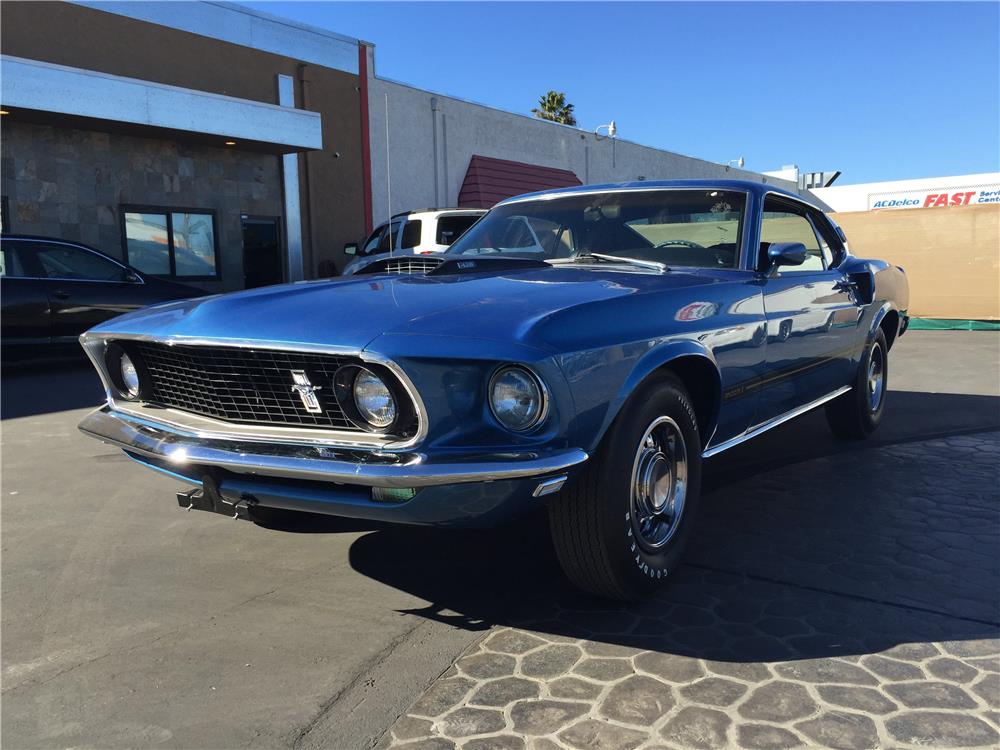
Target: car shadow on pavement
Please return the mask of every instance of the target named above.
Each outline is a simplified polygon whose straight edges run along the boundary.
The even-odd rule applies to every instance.
[[[99,406],[105,398],[104,390],[97,374],[85,356],[81,353],[77,356],[27,363],[9,364],[5,362],[0,383],[0,419],[10,419]]]
[[[744,456],[717,457],[705,472],[711,476],[685,562],[660,594],[638,605],[619,605],[577,593],[563,577],[549,541],[546,514],[539,512],[508,527],[491,530],[439,530],[388,526],[358,539],[350,549],[351,565],[359,572],[431,603],[408,613],[475,631],[503,624],[550,634],[725,662],[770,662],[875,653],[908,643],[978,641],[1000,635],[1000,610],[994,594],[1000,587],[1000,509],[996,503],[1000,449],[994,435],[980,434],[990,424],[977,418],[970,427],[973,433],[918,441],[919,433],[897,436],[897,443],[867,444],[816,455],[796,449],[781,459],[784,445],[800,446],[815,425],[793,423],[762,438],[756,449],[770,462],[755,469]],[[954,408],[959,400],[965,414],[997,415],[1000,405],[998,397],[894,393],[913,410]]]
[[[364,519],[356,519],[312,513],[296,512],[267,508],[253,508],[251,512],[251,517],[255,524],[263,529],[276,532],[302,534],[327,534],[372,531],[384,528],[384,524]]]

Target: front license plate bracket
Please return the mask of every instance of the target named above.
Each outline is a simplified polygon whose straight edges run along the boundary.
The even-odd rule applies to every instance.
[[[257,502],[252,498],[244,496],[236,498],[226,497],[220,490],[217,480],[210,475],[205,475],[202,479],[202,487],[176,493],[176,498],[179,506],[187,510],[199,510],[211,512],[237,519],[251,520],[251,509]]]

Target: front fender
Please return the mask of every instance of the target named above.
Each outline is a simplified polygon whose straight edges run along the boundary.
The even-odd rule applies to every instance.
[[[706,346],[694,339],[673,339],[660,341],[648,341],[606,350],[595,360],[593,351],[582,361],[578,355],[571,358],[563,358],[560,363],[569,382],[578,384],[574,390],[579,408],[575,426],[575,443],[592,453],[597,447],[626,402],[651,376],[673,363],[697,361],[703,365],[704,371],[712,373],[713,382],[705,388],[711,395],[712,407],[706,410],[703,430],[707,441],[714,429],[721,400],[721,374],[714,355]],[[585,394],[614,393],[611,399],[584,401]],[[596,383],[597,371],[594,365],[600,365],[601,380],[613,378],[613,382]],[[587,374],[587,384],[581,384],[582,374]],[[580,369],[580,363],[585,363],[585,370]]]

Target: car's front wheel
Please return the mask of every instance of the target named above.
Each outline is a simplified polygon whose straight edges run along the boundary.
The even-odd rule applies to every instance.
[[[852,389],[827,404],[826,415],[830,428],[837,437],[847,440],[863,440],[875,431],[881,421],[885,406],[888,381],[888,347],[884,333],[880,327],[866,347],[861,359]]]
[[[585,469],[550,506],[550,521],[555,549],[565,573],[577,587],[598,595],[623,600],[638,599],[657,587],[676,568],[692,528],[700,494],[701,462],[701,441],[692,404],[683,384],[670,374],[644,385],[627,403]]]

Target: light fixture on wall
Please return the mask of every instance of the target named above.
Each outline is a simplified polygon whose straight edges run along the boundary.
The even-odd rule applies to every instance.
[[[4,109],[0,109],[0,116],[7,115],[11,113],[8,110]]]
[[[608,124],[598,126],[594,132],[598,139],[607,137],[612,139],[616,138],[617,132],[616,122],[613,120]],[[599,132],[602,130],[607,130],[606,134]]]
[[[232,140],[228,140],[224,142],[224,145],[229,146],[235,146],[236,142]]]
[[[609,138],[612,140],[612,170],[616,169],[616,144],[617,128],[616,123],[613,119],[609,124],[598,126],[594,132],[596,141],[600,141]],[[600,132],[606,130],[606,135]]]

